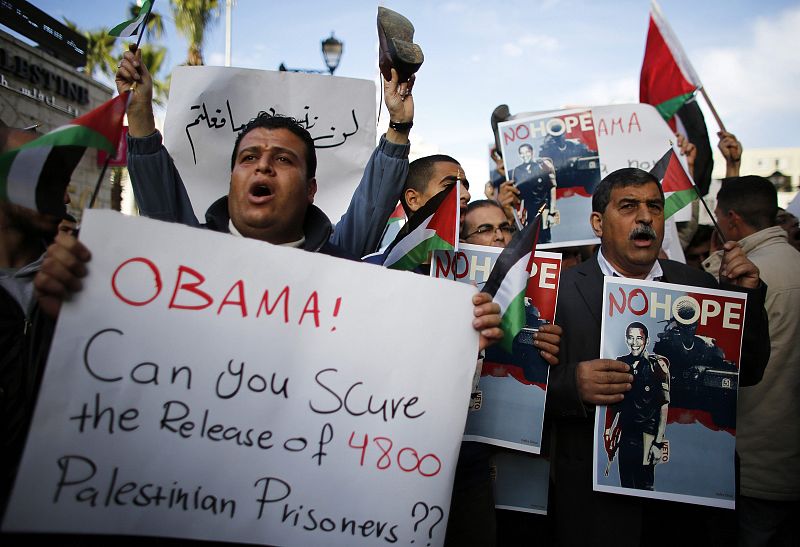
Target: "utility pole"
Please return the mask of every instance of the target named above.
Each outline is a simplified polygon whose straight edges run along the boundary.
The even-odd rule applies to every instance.
[[[225,67],[231,67],[231,51],[232,29],[232,8],[235,0],[226,0],[226,27],[225,50]]]

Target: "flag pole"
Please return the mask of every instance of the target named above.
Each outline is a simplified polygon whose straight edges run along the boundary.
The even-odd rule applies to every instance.
[[[88,208],[91,209],[93,208],[110,161],[112,155],[108,154],[102,168],[93,192]],[[139,48],[142,40],[147,22],[152,10],[155,0],[152,0],[145,16],[140,24],[136,45],[131,51],[134,52]],[[135,82],[129,91],[130,94],[125,107],[126,111],[131,99],[135,86]]]
[[[147,13],[143,19],[141,23],[141,27],[139,31],[136,44],[136,48],[133,50],[134,52],[139,48],[140,44],[145,32],[147,21],[152,11],[152,9],[155,3],[155,0],[152,0],[149,6]]]
[[[700,86],[699,90],[703,96],[711,112],[714,117],[717,124],[722,132],[727,132],[725,127],[714,106],[705,90],[704,86]]]
[[[688,178],[697,197],[708,214],[713,224],[719,238],[724,243],[728,241],[724,236],[716,220],[714,215],[711,211],[700,192],[693,178],[693,173],[688,173],[687,171]],[[672,155],[675,155],[674,144],[671,139],[669,142],[670,146],[670,151]],[[652,175],[652,170],[650,172]]]
[[[697,197],[702,204],[705,210],[709,216],[714,226],[714,228],[721,242],[725,243],[728,241],[724,236],[715,216],[708,206],[705,200],[695,182],[693,177],[693,173],[690,173],[688,177],[691,183]],[[723,131],[725,130],[718,118],[717,119]],[[674,148],[671,152],[675,155]],[[672,146],[672,141],[670,141],[670,145]]]
[[[111,158],[111,154],[108,154],[107,156],[96,184],[89,204],[87,208],[90,209],[94,208],[95,201],[99,193],[99,190],[108,167]]]
[[[723,244],[727,242],[727,240],[724,236],[716,219],[714,214],[710,210],[694,181],[690,178],[692,181],[692,186],[697,196],[711,219],[718,236],[720,240]]]
[[[536,248],[538,245],[538,241],[542,224],[542,216],[547,204],[545,201],[539,208],[533,222],[537,223],[536,229],[536,233],[534,239],[534,244],[529,261],[527,268],[530,272],[535,257],[534,257]],[[530,277],[529,280],[530,283]]]

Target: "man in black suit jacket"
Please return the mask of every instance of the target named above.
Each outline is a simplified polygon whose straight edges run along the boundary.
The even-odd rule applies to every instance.
[[[551,458],[555,482],[551,507],[556,523],[559,545],[638,545],[673,538],[683,544],[692,544],[697,538],[691,530],[696,524],[713,526],[734,512],[607,493],[593,492],[592,487],[592,465],[595,405],[609,405],[621,401],[633,382],[628,365],[617,360],[599,359],[604,274],[712,288],[721,288],[713,276],[674,261],[657,259],[664,233],[664,194],[656,178],[644,171],[627,167],[611,173],[599,184],[594,194],[590,220],[595,233],[601,240],[600,251],[591,259],[562,273],[556,320],[564,329],[559,364],[551,369],[548,391],[546,419],[554,434]],[[728,279],[722,288],[748,292],[739,385],[752,385],[759,382],[769,356],[768,327],[763,305],[766,288],[759,278],[759,271],[734,242],[725,243],[724,264],[720,273]],[[709,531],[720,539],[716,530]]]

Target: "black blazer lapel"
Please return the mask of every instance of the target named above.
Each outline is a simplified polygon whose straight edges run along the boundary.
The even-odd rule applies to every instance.
[[[598,327],[601,327],[602,320],[601,316],[602,308],[603,288],[604,276],[599,266],[596,255],[591,258],[591,259],[576,266],[575,269],[578,275],[575,283],[577,291],[583,300],[590,314],[594,319]]]

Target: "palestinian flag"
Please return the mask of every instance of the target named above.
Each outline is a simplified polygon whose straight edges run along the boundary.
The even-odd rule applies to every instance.
[[[95,148],[104,150],[111,154],[115,153],[122,130],[122,123],[127,104],[128,91],[67,124],[0,156],[0,198],[24,207],[49,214],[60,215],[64,213],[63,195],[75,168],[81,159],[86,148]]]
[[[694,200],[698,195],[693,183],[681,164],[673,148],[670,148],[653,167],[650,173],[660,180],[665,196],[665,206],[664,213],[665,219],[672,216]]]
[[[128,37],[137,35],[139,28],[148,15],[149,15],[152,8],[152,0],[145,0],[140,8],[138,16],[133,19],[124,22],[112,28],[109,32],[109,34],[117,37]]]
[[[382,250],[386,249],[395,239],[404,224],[406,220],[405,213],[401,203],[399,203],[388,219],[382,236],[379,248]]]
[[[522,230],[516,233],[508,245],[499,256],[482,291],[492,295],[493,301],[500,306],[501,324],[504,333],[504,337],[500,343],[501,348],[509,354],[513,353],[512,345],[515,337],[525,325],[525,296],[530,275],[541,221],[541,212],[533,221],[528,223]]]
[[[657,4],[654,0],[651,5],[650,19],[645,52],[640,79],[640,102],[654,105],[665,120],[670,121],[674,115],[681,107],[702,85],[689,60]],[[674,122],[671,122],[672,129],[675,129]]]
[[[382,263],[385,267],[401,270],[411,270],[426,262],[433,250],[458,250],[459,208],[459,184],[454,184],[433,197],[412,216],[400,231],[395,239],[383,254],[384,258]]]
[[[700,194],[704,196],[708,193],[711,181],[714,162],[712,148],[709,138],[709,133],[696,96],[684,104],[675,115],[677,133],[684,135],[696,148],[696,155],[693,169],[692,178]]]
[[[400,221],[405,219],[405,213],[401,203],[399,203],[395,209],[388,219],[387,224],[392,224]]]

